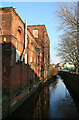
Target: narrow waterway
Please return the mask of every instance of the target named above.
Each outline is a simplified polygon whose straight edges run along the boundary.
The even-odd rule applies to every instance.
[[[33,97],[24,103],[11,117],[17,120],[22,119],[22,120],[25,119],[29,118],[33,119],[38,118],[41,120],[43,118],[79,118],[79,110],[75,104],[75,103],[69,92],[66,87],[62,79],[58,76],[55,81],[51,83],[43,89],[41,90],[40,94],[37,95]]]

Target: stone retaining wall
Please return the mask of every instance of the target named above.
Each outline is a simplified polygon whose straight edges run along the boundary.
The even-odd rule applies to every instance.
[[[62,71],[59,71],[58,75],[60,75],[66,83],[67,84],[71,87],[76,95],[79,96],[79,75],[77,75],[75,74]]]

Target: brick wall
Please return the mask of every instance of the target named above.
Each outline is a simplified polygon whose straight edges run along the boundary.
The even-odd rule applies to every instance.
[[[31,49],[26,50],[26,54],[28,54],[28,64],[29,65],[25,65],[25,60],[24,60],[21,62],[16,62],[16,49],[20,51],[20,59],[22,55],[24,50],[24,45],[25,37],[24,39],[25,33],[25,25],[21,19],[18,15],[13,8],[2,8],[4,9],[0,10],[0,14],[2,14],[2,28],[2,33],[3,51],[3,56],[2,58],[3,62],[2,67],[3,65],[3,90],[6,90],[4,91],[9,92],[10,96],[23,89],[27,86],[29,86],[34,80],[39,78],[38,72],[38,68],[37,66],[34,68],[35,67],[30,64],[30,58],[31,56],[34,63],[34,59],[35,57],[36,61],[38,60],[38,56],[36,54],[37,52],[35,48],[35,44],[39,47],[32,34],[29,31],[28,35],[30,39],[29,42],[29,48]],[[16,45],[18,42],[18,46]],[[34,44],[32,43],[33,41],[34,43]],[[7,25],[8,23],[8,27]],[[27,52],[28,50],[28,53]]]
[[[3,58],[2,56],[3,62],[3,87],[7,89],[9,91],[10,89],[10,93],[11,95],[19,91],[20,90],[24,89],[26,86],[31,84],[31,80],[32,82],[36,79],[39,79],[40,77],[44,78],[44,70],[46,73],[46,78],[47,76],[47,72],[50,59],[49,51],[50,47],[50,43],[45,26],[46,25],[40,25],[29,27],[28,25],[27,36],[28,34],[27,45],[26,53],[27,55],[27,65],[25,65],[25,59],[21,62],[20,63],[16,62],[16,49],[20,51],[20,61],[24,50],[25,32],[25,25],[24,23],[16,12],[13,8],[4,8],[1,10],[0,8],[0,14],[2,14],[2,32],[3,50]],[[38,29],[38,39],[34,38],[33,34],[33,30],[35,29]],[[32,65],[30,60],[31,58],[32,56],[32,59],[33,65]],[[9,46],[9,50],[7,50],[8,48]],[[34,65],[37,64],[39,65]],[[28,42],[29,40],[29,44]]]
[[[2,88],[4,88],[3,94],[4,93],[5,93],[9,94],[10,92],[10,77],[11,71],[10,60],[10,56],[12,51],[11,50],[11,43],[5,44],[5,42],[2,46]]]
[[[25,24],[20,17],[12,7],[7,7],[5,8],[0,9],[0,16],[2,16],[2,25],[0,25],[0,41],[2,44],[2,82],[3,94],[6,95],[12,96],[24,89],[25,87],[30,86],[33,82],[38,80],[40,77],[42,81],[44,78],[44,70],[46,70],[46,78],[47,76],[48,65],[50,64],[50,53],[49,55],[50,47],[50,43],[45,26],[46,25],[42,25],[32,26],[31,29],[28,25],[27,33],[28,37],[27,42],[27,48],[24,53],[27,54],[27,62],[25,65],[25,55],[23,60],[21,59],[23,55],[25,47]],[[33,29],[38,29],[38,39],[34,38],[33,33]],[[20,94],[16,97],[15,97],[13,101],[17,101],[15,100],[20,99],[23,97],[24,97],[25,93],[21,93],[23,94]],[[19,51],[18,56],[19,54],[19,58],[17,62],[16,59],[16,50],[17,50]],[[10,101],[9,101],[12,105],[14,103]],[[28,91],[29,90],[26,90],[26,95]],[[31,58],[32,56],[32,60],[31,62]],[[45,67],[45,63],[46,61],[46,65]],[[5,106],[4,108],[7,106],[3,105]],[[1,34],[2,32],[2,36]],[[49,48],[46,48],[47,47]]]
[[[43,80],[45,76],[47,80],[47,78],[49,69],[50,61],[50,42],[47,32],[45,25],[34,25],[32,26],[28,26],[28,28],[31,32],[33,35],[33,30],[38,30],[38,38],[35,38],[38,43],[39,44],[40,44],[42,48],[41,51],[42,55],[41,68],[41,75]]]
[[[3,45],[2,52],[3,50],[2,55],[2,59],[3,63],[2,61],[3,78],[2,77],[3,83],[2,81],[3,85],[3,87],[5,91],[10,93],[10,95],[15,93],[24,87],[23,84],[24,86],[24,80],[26,80],[22,77],[24,76],[22,72],[23,68],[24,70],[24,66],[23,62],[22,64],[17,64],[16,62],[16,42],[18,42],[18,47],[17,49],[20,50],[21,55],[23,51],[24,37],[24,24],[20,18],[16,13],[13,8],[5,8],[1,10],[0,9],[0,14],[2,14],[2,39]],[[18,39],[17,32],[19,28],[21,32],[21,37],[20,42]]]

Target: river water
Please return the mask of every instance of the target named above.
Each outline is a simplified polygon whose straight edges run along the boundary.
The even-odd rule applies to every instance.
[[[27,101],[11,116],[12,118],[17,120],[21,119],[24,120],[28,118],[35,119],[35,118],[39,118],[41,120],[42,118],[46,119],[47,118],[51,119],[49,118],[79,118],[79,110],[78,108],[66,87],[63,81],[63,79],[61,79],[58,75],[57,77],[54,81],[54,82],[51,83],[43,89],[41,90],[40,94],[37,95],[33,97]]]

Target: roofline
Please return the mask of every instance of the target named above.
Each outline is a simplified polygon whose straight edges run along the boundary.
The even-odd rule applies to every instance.
[[[3,10],[3,9],[12,8],[16,15],[17,15],[24,25],[25,25],[25,24],[21,18],[18,14],[13,7],[1,7],[0,9]],[[46,30],[46,31],[48,38],[49,40],[49,38],[45,24],[41,25],[40,24],[38,25],[27,25],[27,27],[39,26],[43,26]],[[33,34],[32,36],[34,37]],[[30,31],[30,30],[29,29],[29,31]],[[50,40],[49,41],[50,43]]]
[[[10,8],[14,8],[12,7],[0,7],[0,9]]]
[[[0,10],[11,8],[12,8],[15,13],[19,18],[22,22],[24,24],[25,24],[21,18],[18,14],[13,7],[1,7]]]
[[[39,26],[44,26],[45,28],[45,24],[41,25],[40,24],[38,25],[28,25],[28,27]]]
[[[40,24],[38,25],[28,25],[27,27],[39,26],[43,26],[45,28],[47,35],[47,36],[49,40],[50,43],[50,41],[47,31],[45,24],[41,25]]]
[[[30,33],[34,39],[35,39],[33,35],[29,29],[27,25],[27,29]]]

